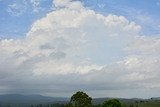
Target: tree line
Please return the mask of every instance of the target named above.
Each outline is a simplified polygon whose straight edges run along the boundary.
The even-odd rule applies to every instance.
[[[63,103],[45,104],[41,104],[27,105],[23,107],[139,107],[138,106],[137,104],[136,106],[132,104],[131,105],[127,105],[127,106],[121,102],[117,99],[112,99],[104,101],[102,104],[96,104],[98,105],[93,104],[92,99],[92,98],[85,93],[81,91],[79,91],[77,92],[71,96],[70,101],[67,103],[61,104]],[[10,107],[14,107],[11,105],[7,105],[4,107]],[[5,106],[2,106],[0,104],[0,107],[3,107]],[[17,107],[21,107],[23,106],[15,106]]]
[[[69,103],[65,104],[57,104],[41,105],[42,104],[38,105],[33,105],[30,107],[125,107],[125,105],[120,102],[120,101],[116,99],[112,99],[104,101],[102,104],[94,105],[92,103],[92,98],[85,93],[81,91],[79,91],[77,92],[71,96]]]

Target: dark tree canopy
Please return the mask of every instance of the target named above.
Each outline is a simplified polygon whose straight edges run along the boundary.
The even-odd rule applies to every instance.
[[[103,107],[123,107],[120,101],[116,99],[110,99],[112,100],[105,101],[102,106]]]
[[[85,93],[81,91],[76,92],[78,93],[73,94],[73,96],[71,98],[70,103],[71,103],[73,107],[91,107],[92,103],[92,98],[90,97]]]

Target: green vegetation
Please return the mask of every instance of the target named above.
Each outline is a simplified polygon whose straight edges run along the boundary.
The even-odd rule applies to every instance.
[[[70,101],[69,99],[64,101],[60,101],[55,103],[56,102],[50,103],[36,103],[30,103],[24,104],[16,103],[17,100],[16,99],[15,103],[11,102],[2,102],[2,99],[0,102],[0,107],[160,107],[160,98],[143,99],[123,99],[121,98],[117,99],[105,98],[101,98],[93,99],[85,93],[81,91],[79,91],[77,92],[71,96]],[[7,100],[10,101],[12,100]],[[37,96],[36,98],[38,98]],[[47,98],[48,100],[48,97]]]
[[[126,103],[126,107],[160,107],[160,100],[145,100],[141,101],[142,100],[131,103]]]
[[[70,103],[73,107],[91,107],[92,103],[91,100],[92,102],[92,98],[87,95],[86,93],[79,91],[78,92],[74,94],[71,98]]]
[[[103,107],[123,107],[120,101],[116,99],[110,99],[112,100],[105,101],[102,106]]]

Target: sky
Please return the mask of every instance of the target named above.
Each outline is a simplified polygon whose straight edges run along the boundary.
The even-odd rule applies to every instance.
[[[138,98],[142,98],[159,97],[160,83],[160,69],[160,19],[160,0],[81,0],[0,0],[0,94],[38,94],[50,96],[69,97],[78,90],[83,91],[94,97],[109,97]]]

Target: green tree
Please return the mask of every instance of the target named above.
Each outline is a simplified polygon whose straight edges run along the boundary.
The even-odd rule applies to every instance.
[[[116,99],[110,99],[112,100],[105,101],[102,106],[103,107],[123,107],[120,101]]]
[[[72,106],[70,107],[74,106],[72,107],[91,107],[92,105],[92,98],[90,97],[85,93],[81,91],[79,91],[74,94],[73,95],[71,98],[70,103]]]
[[[64,106],[66,107],[72,107],[74,106],[70,103],[69,103]]]

